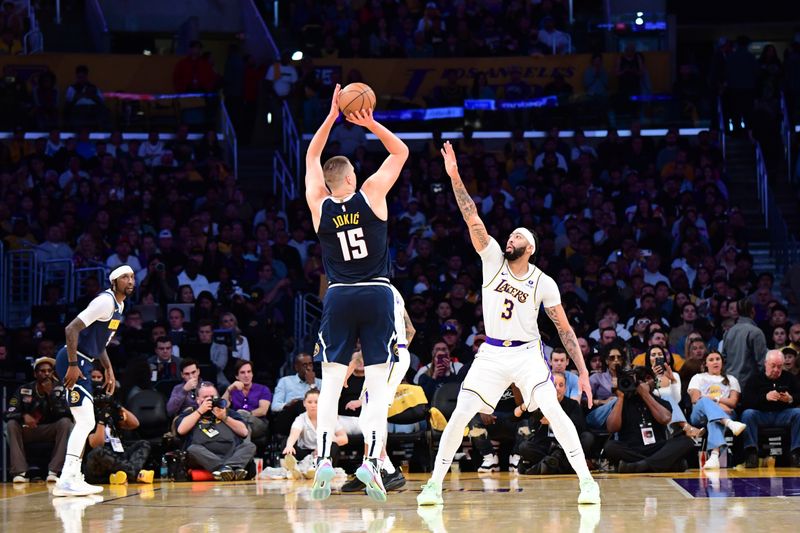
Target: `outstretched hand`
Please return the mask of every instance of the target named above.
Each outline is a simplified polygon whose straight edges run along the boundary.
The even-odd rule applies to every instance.
[[[375,122],[373,116],[373,112],[371,108],[367,108],[366,110],[359,110],[349,114],[347,117],[348,121],[354,124],[362,126],[368,129],[370,129]]]
[[[329,116],[334,118],[338,118],[340,112],[339,105],[339,95],[341,87],[337,82],[334,89],[331,103],[331,107],[329,112]]]
[[[443,146],[441,150],[444,160],[445,169],[448,175],[452,178],[458,175],[458,166],[456,156],[453,148],[450,142],[446,141]]]

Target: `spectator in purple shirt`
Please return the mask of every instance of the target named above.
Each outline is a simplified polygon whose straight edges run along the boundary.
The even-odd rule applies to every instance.
[[[200,377],[200,372],[196,361],[189,358],[181,359],[180,366],[181,377],[185,383],[175,385],[171,393],[167,404],[166,409],[169,416],[175,416],[184,410],[188,407],[195,409],[197,408],[196,391]]]
[[[251,362],[239,359],[234,367],[236,379],[224,392],[223,398],[229,402],[229,408],[237,411],[251,428],[251,439],[256,442],[265,438],[267,434],[268,424],[266,419],[273,396],[271,390],[265,385],[253,383],[253,367]]]

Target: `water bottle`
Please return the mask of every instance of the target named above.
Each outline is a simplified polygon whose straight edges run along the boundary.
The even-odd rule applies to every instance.
[[[160,477],[162,480],[166,480],[168,475],[168,465],[167,460],[165,455],[162,455],[160,470]]]

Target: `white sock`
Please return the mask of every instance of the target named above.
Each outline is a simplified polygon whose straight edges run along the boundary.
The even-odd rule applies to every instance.
[[[389,456],[387,454],[381,461],[383,471],[384,470],[389,474],[393,474],[397,471],[391,460]]]
[[[719,450],[717,449],[715,449],[710,452],[711,457],[712,456],[719,456]]]

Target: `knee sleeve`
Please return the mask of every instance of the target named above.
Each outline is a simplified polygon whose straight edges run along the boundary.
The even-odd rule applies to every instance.
[[[338,409],[338,404],[347,371],[347,366],[336,363],[322,363],[322,386],[318,402],[317,431],[317,451],[320,458],[331,457],[331,444],[333,440],[337,423]]]
[[[388,383],[389,363],[375,365],[365,367],[365,379],[366,401],[362,406],[361,416],[359,418],[359,424],[364,437],[367,456],[371,458],[379,458],[383,447],[386,431],[386,421],[388,409]]]

